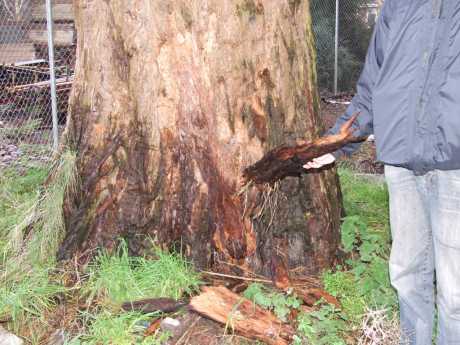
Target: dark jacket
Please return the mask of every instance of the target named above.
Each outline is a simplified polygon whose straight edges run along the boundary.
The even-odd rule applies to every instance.
[[[405,167],[421,174],[434,169],[448,170],[460,168],[460,0],[386,0],[384,4],[371,41],[363,71],[357,85],[357,92],[346,112],[337,122],[331,132],[336,132],[340,125],[354,113],[361,110],[358,120],[359,128],[357,135],[375,134],[377,153],[377,159],[386,164]],[[358,147],[355,143],[343,148],[340,153],[350,154]]]

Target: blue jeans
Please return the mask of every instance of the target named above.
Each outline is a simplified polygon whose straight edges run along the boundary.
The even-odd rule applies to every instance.
[[[385,166],[385,175],[389,190],[390,204],[390,221],[393,241],[390,260],[390,275],[392,284],[398,292],[400,307],[401,330],[406,337],[404,344],[417,345],[431,345],[434,321],[435,299],[438,310],[438,345],[460,344],[460,170],[444,171],[435,170],[421,176],[415,176],[410,170],[391,166]]]

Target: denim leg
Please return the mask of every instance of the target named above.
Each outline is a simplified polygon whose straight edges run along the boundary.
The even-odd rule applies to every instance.
[[[431,216],[434,239],[437,288],[437,301],[439,317],[438,328],[438,345],[447,345],[460,344],[460,170],[453,171],[436,171],[435,192],[432,197],[432,212]]]
[[[431,345],[433,328],[434,310],[434,274],[433,241],[431,229],[425,176],[416,176],[409,170],[402,168],[385,166],[385,175],[389,190],[390,204],[390,219],[393,242],[390,259],[390,276],[392,284],[397,291],[400,305],[400,321],[404,339],[400,339],[402,344],[419,345]]]

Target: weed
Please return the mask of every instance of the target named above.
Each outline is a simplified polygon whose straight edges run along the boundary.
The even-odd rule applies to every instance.
[[[358,254],[347,261],[356,282],[356,288],[361,296],[366,298],[368,303],[374,303],[381,307],[394,307],[396,301],[394,293],[390,286],[388,265],[389,245],[380,234],[372,232],[360,218],[356,216],[352,216],[345,219],[342,228],[342,244],[345,251],[352,254],[356,253]]]
[[[388,211],[388,196],[386,187],[361,180],[348,171],[341,169],[340,174],[345,206],[347,215],[342,224],[341,239],[342,249],[350,256],[344,267],[339,266],[336,271],[328,271],[324,273],[322,279],[326,290],[341,301],[342,311],[323,311],[321,315],[326,320],[347,320],[346,332],[350,332],[361,327],[363,319],[370,309],[377,310],[386,310],[389,318],[397,312],[397,302],[396,295],[390,284],[388,268],[388,262],[390,247]],[[324,324],[324,319],[321,323],[315,322],[311,314],[303,319],[306,328],[310,327],[318,333]]]
[[[347,322],[342,312],[331,305],[324,305],[320,310],[309,313],[303,313],[298,316],[298,334],[294,340],[294,345],[302,345],[305,339],[309,344],[320,345],[346,345],[345,341],[343,340],[342,335],[348,328]]]
[[[257,283],[253,283],[245,290],[243,295],[254,303],[266,309],[272,310],[279,319],[283,321],[286,321],[291,309],[298,309],[301,304],[299,299],[292,295],[290,296],[277,292],[269,291],[266,287],[261,284]]]
[[[366,308],[366,300],[360,293],[357,286],[354,275],[350,272],[339,271],[334,272],[328,271],[323,274],[323,283],[327,291],[332,295],[340,299],[342,310],[344,314],[350,321],[356,324],[360,322],[362,316]]]

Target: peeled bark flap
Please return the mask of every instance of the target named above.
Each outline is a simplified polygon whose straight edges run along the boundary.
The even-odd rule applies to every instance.
[[[241,170],[259,159],[271,148],[300,137],[310,140],[316,138],[321,129],[316,88],[314,48],[308,0],[274,0],[135,0],[83,0],[74,2],[78,35],[76,79],[71,99],[71,117],[67,128],[69,143],[79,150],[78,166],[82,183],[80,192],[68,197],[66,204],[67,236],[61,249],[61,257],[69,256],[76,250],[113,245],[120,236],[126,238],[133,253],[140,252],[148,235],[167,248],[180,248],[201,268],[223,261],[244,266],[272,275],[280,270],[271,268],[272,257],[281,257],[290,267],[302,265],[313,271],[332,264],[337,247],[341,204],[335,170],[306,177],[288,179],[272,190],[249,189],[239,195]]]

